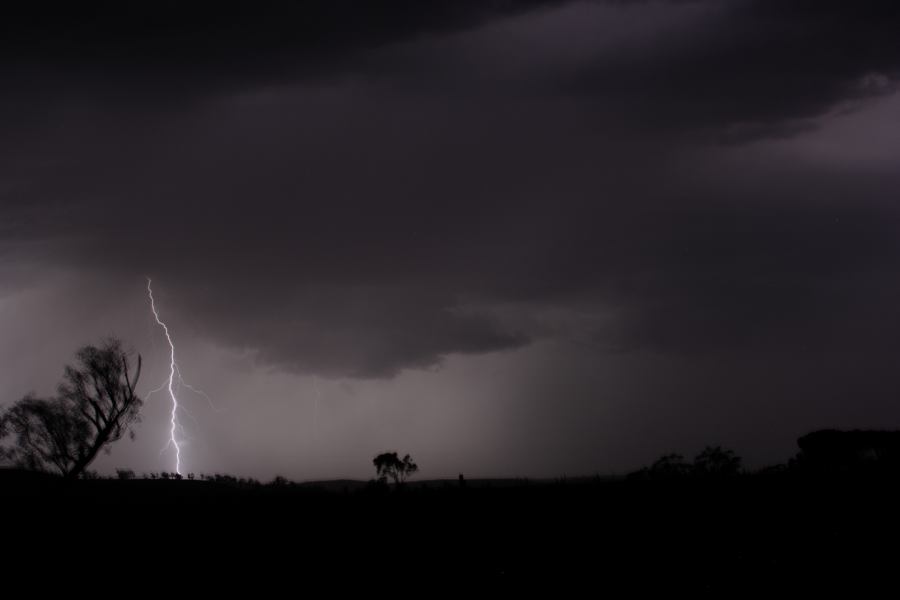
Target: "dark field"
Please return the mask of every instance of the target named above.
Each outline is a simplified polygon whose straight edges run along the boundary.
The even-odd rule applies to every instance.
[[[121,576],[136,570],[158,585],[160,576],[189,576],[194,584],[208,589],[259,581],[277,587],[280,581],[401,587],[416,581],[454,587],[481,584],[518,586],[587,584],[596,590],[737,592],[787,589],[855,592],[894,588],[897,574],[900,487],[895,477],[886,475],[814,477],[785,473],[745,475],[729,481],[574,480],[550,482],[506,481],[418,482],[398,491],[360,482],[250,486],[205,481],[117,480],[64,480],[7,471],[2,478],[7,564],[60,561],[60,568],[102,577],[114,572]],[[71,585],[89,585],[91,578],[78,577]]]

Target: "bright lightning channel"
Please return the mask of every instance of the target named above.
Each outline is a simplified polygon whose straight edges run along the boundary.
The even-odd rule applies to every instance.
[[[176,373],[180,373],[175,358],[175,349],[167,326],[160,318],[154,302],[153,294],[151,286],[151,280],[148,276],[147,281],[147,289],[153,314],[158,325],[162,327],[168,342],[170,349],[170,370],[167,383],[163,384],[157,391],[163,387],[166,387],[171,398],[172,402],[170,437],[168,444],[175,448],[176,463],[175,467],[177,475],[181,475],[181,449],[177,438],[176,431],[182,429],[181,425],[178,423],[177,414],[179,407],[178,401],[173,386]]]

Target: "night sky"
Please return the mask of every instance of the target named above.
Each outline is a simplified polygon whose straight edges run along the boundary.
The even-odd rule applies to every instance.
[[[171,329],[184,379],[212,400],[185,390],[183,471],[303,479],[372,478],[372,456],[387,449],[412,454],[423,478],[623,474],[671,451],[691,457],[708,443],[731,447],[752,467],[788,460],[799,435],[820,427],[900,428],[900,155],[900,5],[894,0],[595,0],[320,0],[87,2],[57,8],[0,8],[0,402],[7,406],[27,393],[52,394],[76,348],[114,333],[144,358],[143,395],[165,382],[169,349],[150,312],[145,279],[152,276],[157,306]],[[100,472],[175,470],[167,440],[168,398],[159,392],[147,398],[135,441],[121,440],[94,465]]]

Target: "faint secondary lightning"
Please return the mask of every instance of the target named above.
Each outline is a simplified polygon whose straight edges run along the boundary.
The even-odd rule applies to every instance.
[[[181,475],[181,460],[180,462],[181,449],[177,438],[176,431],[182,429],[180,424],[178,423],[177,414],[179,407],[178,400],[173,388],[173,384],[176,374],[180,372],[176,363],[175,354],[175,349],[167,326],[160,318],[154,302],[153,294],[151,286],[151,280],[148,276],[147,281],[147,289],[153,314],[158,325],[162,327],[168,342],[170,349],[170,368],[168,382],[164,384],[157,391],[163,387],[167,387],[170,396],[172,401],[171,422],[170,437],[169,444],[173,446],[175,450],[176,460],[176,473]]]
[[[313,423],[313,439],[314,451],[318,453],[318,432],[319,410],[319,406],[321,398],[321,393],[317,382],[317,378],[314,374],[313,379],[313,384],[315,392]]]

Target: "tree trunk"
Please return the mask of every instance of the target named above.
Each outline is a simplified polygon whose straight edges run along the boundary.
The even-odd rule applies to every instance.
[[[77,461],[73,467],[65,476],[67,479],[76,479],[87,467],[94,459],[99,451],[104,445],[109,437],[111,431],[112,423],[99,432],[87,453],[81,459]]]

